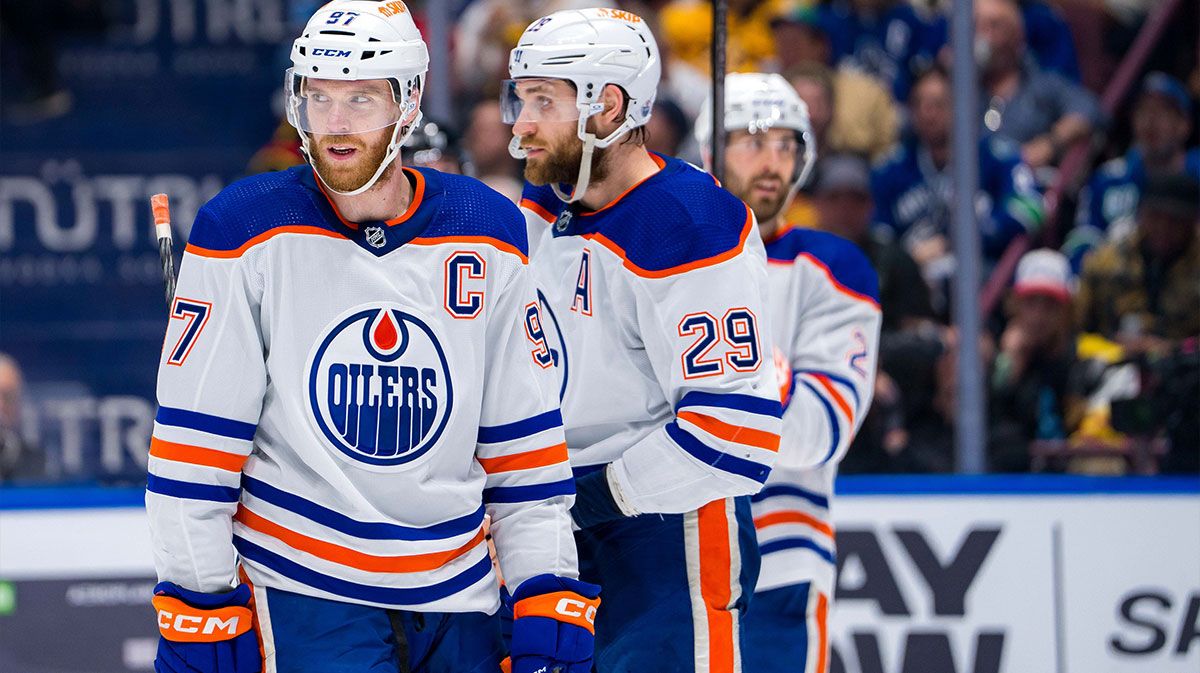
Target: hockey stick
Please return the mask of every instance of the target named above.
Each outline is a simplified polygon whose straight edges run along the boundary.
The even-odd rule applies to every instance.
[[[727,26],[727,0],[712,0],[712,22],[711,57],[712,97],[711,163],[712,173],[719,182],[724,182],[725,172],[725,147],[726,133],[724,127],[725,105],[725,85]]]
[[[176,277],[173,258],[173,247],[168,198],[166,194],[159,193],[152,196],[151,201],[154,222],[159,246],[160,258],[165,289],[165,296],[169,309],[172,304],[176,286]]]

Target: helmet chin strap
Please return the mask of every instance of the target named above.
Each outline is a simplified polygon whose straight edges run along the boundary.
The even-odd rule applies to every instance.
[[[394,127],[387,153],[371,178],[359,188],[349,191],[338,190],[329,185],[321,175],[319,170],[313,170],[326,189],[336,194],[344,196],[353,196],[361,194],[370,189],[378,180],[386,169],[399,155],[402,146],[415,130],[422,118],[422,113],[418,111],[413,121],[402,127],[397,123]],[[302,152],[309,163],[316,167],[312,160],[308,135],[301,132],[302,144]]]
[[[584,132],[582,137],[583,143],[580,166],[574,190],[569,194],[563,192],[557,183],[551,183],[552,189],[558,198],[567,203],[574,203],[580,201],[585,195],[589,185],[593,154],[597,139],[594,134]]]
[[[551,184],[552,189],[558,198],[567,203],[574,203],[580,201],[585,195],[590,182],[594,148],[606,148],[634,127],[633,122],[627,117],[619,127],[603,139],[598,139],[596,135],[586,130],[586,121],[594,112],[588,104],[581,104],[577,132],[578,138],[584,142],[581,156],[580,167],[574,189],[570,194],[564,193],[555,182]]]

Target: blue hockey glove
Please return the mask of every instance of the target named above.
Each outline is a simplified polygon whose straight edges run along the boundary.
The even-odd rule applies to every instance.
[[[511,660],[511,673],[590,673],[592,667],[595,614],[600,602],[599,595],[600,587],[576,580],[545,574],[531,578],[520,585],[513,594],[514,623],[512,629]]]
[[[168,582],[157,584],[152,602],[156,610],[160,636],[155,665],[156,673],[261,673],[262,660],[249,604],[252,596],[250,586],[243,584],[227,594],[210,594],[188,591]]]

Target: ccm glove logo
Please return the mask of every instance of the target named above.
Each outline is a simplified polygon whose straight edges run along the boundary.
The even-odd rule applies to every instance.
[[[520,600],[514,605],[514,618],[531,617],[545,617],[561,622],[573,624],[586,629],[594,634],[594,624],[597,610],[601,599],[589,599],[573,592],[563,591],[534,596]]]
[[[594,624],[597,607],[588,603],[584,600],[563,597],[559,600],[555,608],[555,612],[567,618],[582,618],[590,624]]]
[[[216,642],[230,640],[251,630],[252,626],[252,616],[249,608],[237,606],[208,610],[195,608],[177,599],[165,596],[155,596],[152,602],[157,612],[157,621],[162,637],[173,642]]]

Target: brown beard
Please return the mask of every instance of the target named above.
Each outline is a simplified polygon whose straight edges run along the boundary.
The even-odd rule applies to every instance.
[[[750,207],[759,223],[767,222],[779,215],[789,194],[788,183],[776,174],[759,174],[744,182],[738,179],[731,173],[727,173],[726,180],[727,189]],[[757,181],[766,178],[778,178],[781,183],[781,191],[777,197],[768,199],[753,196],[753,184]]]
[[[524,176],[531,184],[539,186],[555,183],[574,185],[578,179],[583,153],[583,144],[577,137],[573,136],[559,145],[546,147],[546,156],[536,162],[526,160]],[[592,158],[592,168],[589,182],[598,182],[607,178],[611,169],[608,159],[608,148],[594,148]]]
[[[328,187],[337,192],[349,192],[359,189],[369,181],[387,154],[389,134],[383,141],[369,146],[364,146],[355,135],[326,136],[320,141],[313,140],[314,148],[311,159],[315,169]],[[329,160],[324,150],[331,145],[347,145],[355,147],[359,154],[352,166],[341,166]],[[392,161],[385,169],[373,187],[388,182],[394,172],[396,162]]]

